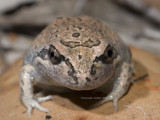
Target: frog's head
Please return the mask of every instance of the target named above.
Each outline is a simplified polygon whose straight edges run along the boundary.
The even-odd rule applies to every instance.
[[[114,46],[112,40],[110,36],[111,32],[109,30],[107,34],[106,30],[103,32],[104,29],[109,29],[102,27],[102,23],[98,23],[94,20],[90,18],[82,18],[81,22],[74,18],[67,21],[69,19],[62,20],[62,22],[57,22],[56,26],[52,25],[53,29],[58,29],[58,33],[50,35],[50,40],[48,40],[47,45],[39,52],[36,60],[36,64],[37,68],[45,78],[47,78],[51,81],[55,81],[59,84],[68,88],[76,90],[90,90],[98,87],[103,84],[110,79],[113,75],[117,65],[119,62],[119,56],[118,52]],[[73,21],[76,26],[82,28],[80,29],[72,26]],[[47,32],[50,30],[45,30],[46,34],[52,34]],[[96,22],[95,26],[91,25]],[[88,19],[91,21],[87,23]],[[43,39],[47,39],[49,38],[41,38]],[[51,25],[50,28],[52,31]],[[107,35],[102,35],[105,34]]]

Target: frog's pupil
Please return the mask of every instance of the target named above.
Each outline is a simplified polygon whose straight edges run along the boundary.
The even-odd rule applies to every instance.
[[[50,55],[50,57],[54,57],[54,52],[51,52]]]
[[[108,57],[112,57],[113,53],[113,51],[112,50],[108,50],[107,54],[108,52]]]

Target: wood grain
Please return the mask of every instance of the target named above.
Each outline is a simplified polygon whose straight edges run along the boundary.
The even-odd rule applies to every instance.
[[[19,71],[22,64],[22,60],[18,61],[9,68],[8,68],[6,72],[0,76],[0,120],[29,120],[27,119],[35,120],[46,120],[46,114],[48,119],[49,120],[118,120],[116,119],[125,120],[160,120],[160,57],[139,49],[131,47],[131,49],[135,63],[136,69],[136,77],[139,77],[147,73],[150,75],[146,78],[138,81],[133,84],[127,94],[119,101],[118,106],[118,110],[116,113],[113,109],[112,101],[103,105],[93,109],[86,109],[83,103],[92,102],[92,100],[83,100],[80,98],[84,95],[80,93],[76,94],[70,93],[72,94],[66,93],[68,94],[58,95],[59,94],[53,95],[55,100],[42,103],[41,105],[51,110],[50,114],[43,113],[37,110],[33,110],[31,118],[27,116],[27,110],[22,104],[19,97]]]

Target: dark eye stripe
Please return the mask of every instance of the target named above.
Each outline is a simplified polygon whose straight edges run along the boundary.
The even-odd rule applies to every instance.
[[[75,70],[73,66],[69,60],[70,59],[66,59],[65,62],[69,69],[68,74],[71,78],[72,77],[75,82],[75,84],[78,84],[78,82],[79,84],[78,79],[75,73]]]
[[[96,69],[94,63],[91,67],[90,75],[91,73],[91,75],[95,75],[96,73]]]

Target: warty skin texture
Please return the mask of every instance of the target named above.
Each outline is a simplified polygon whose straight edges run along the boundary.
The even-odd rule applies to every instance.
[[[117,109],[117,103],[120,98],[125,94],[128,89],[131,82],[132,71],[131,54],[128,48],[117,35],[103,24],[87,16],[80,16],[82,17],[59,18],[52,23],[41,32],[34,41],[24,60],[24,64],[21,70],[20,75],[20,84],[21,98],[28,110],[28,114],[31,115],[32,108],[36,108],[47,113],[49,111],[39,105],[39,101],[45,101],[53,98],[50,96],[38,98],[35,98],[36,95],[33,94],[33,84],[41,84],[41,87],[49,85],[54,87],[52,88],[56,91],[66,92],[68,90],[95,90],[100,91],[105,93],[109,93],[104,100],[103,100],[95,105],[98,105],[109,101],[113,101],[115,109]]]

